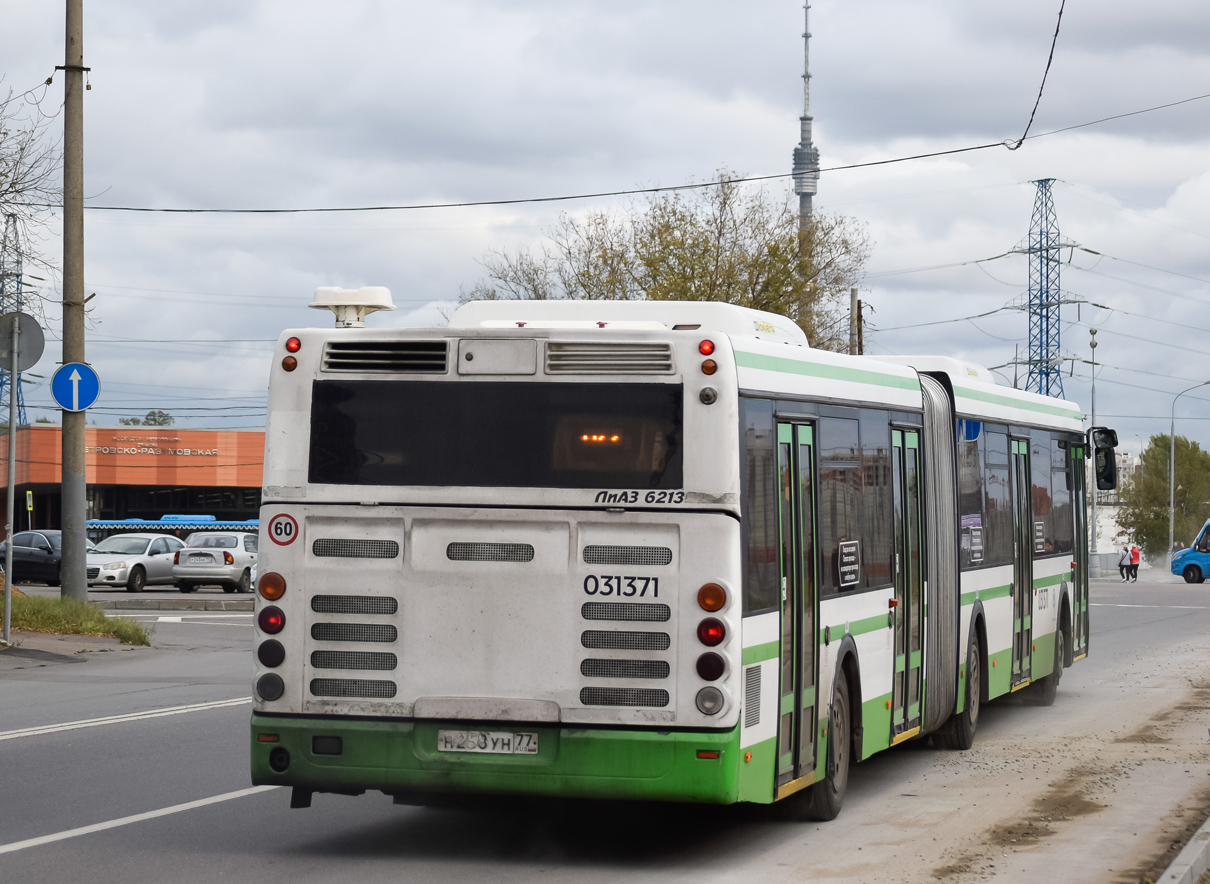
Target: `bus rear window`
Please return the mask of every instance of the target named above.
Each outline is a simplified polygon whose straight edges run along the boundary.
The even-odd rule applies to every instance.
[[[682,487],[682,387],[675,384],[516,383],[326,380],[313,382],[309,471],[310,483],[356,485],[672,489]]]

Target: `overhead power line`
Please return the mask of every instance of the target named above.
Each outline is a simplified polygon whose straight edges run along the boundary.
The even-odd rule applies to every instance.
[[[284,208],[195,208],[123,206],[85,206],[90,211],[184,214],[242,214],[265,215],[371,212],[464,208],[547,203],[703,189],[728,184],[748,183],[788,179],[793,173],[747,176],[719,180],[658,187],[611,190],[552,196],[491,200],[391,205]],[[1014,139],[1005,140],[871,161],[820,168],[820,172],[832,172],[874,167],[1002,147],[1013,149]],[[1210,92],[1180,100],[1068,126],[1042,133],[1023,135],[1020,141],[1027,141],[1210,98]],[[39,205],[44,208],[60,208],[56,206]]]
[[[1053,60],[1061,25],[1062,18],[1066,0],[1061,0],[1060,8],[1057,18],[1056,26],[1042,80],[1035,103],[1022,136],[1013,144],[1005,144],[1008,149],[1014,151],[1020,148],[1025,142],[1033,122],[1043,94],[1046,82]]]

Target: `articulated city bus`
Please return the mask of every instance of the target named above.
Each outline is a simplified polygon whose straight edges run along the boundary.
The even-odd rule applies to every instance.
[[[943,357],[877,359],[813,350],[799,327],[783,317],[723,304],[692,302],[511,302],[465,304],[444,329],[298,329],[279,340],[269,387],[251,749],[253,783],[293,786],[292,806],[308,807],[312,793],[382,791],[399,803],[422,804],[486,793],[724,803],[778,801],[796,818],[831,819],[840,811],[851,763],[914,737],[966,749],[975,736],[980,703],[1025,688],[1051,703],[1063,669],[1089,653],[1085,460],[1096,446],[1101,486],[1113,484],[1112,431],[1083,432],[1081,409],[1071,403],[997,386],[986,369]]]

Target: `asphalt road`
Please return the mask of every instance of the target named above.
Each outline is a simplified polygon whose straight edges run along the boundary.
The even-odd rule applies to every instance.
[[[65,656],[51,650],[20,657],[0,653],[0,881],[176,882],[445,881],[615,881],[635,879],[670,881],[971,881],[1058,877],[1066,881],[1137,881],[1167,846],[1179,816],[1204,818],[1199,800],[1210,781],[1207,735],[1210,719],[1210,587],[1146,580],[1134,586],[1101,580],[1093,590],[1092,656],[1066,672],[1054,708],[1002,703],[985,708],[975,748],[966,753],[945,752],[910,743],[854,767],[845,811],[834,824],[799,824],[780,821],[763,809],[595,804],[510,803],[460,811],[397,807],[379,793],[355,797],[316,795],[312,809],[290,811],[284,789],[238,794],[249,788],[247,736],[251,615],[166,612],[140,614],[156,628],[154,648],[101,650]],[[48,727],[106,716],[128,716],[103,725],[56,730]],[[171,707],[223,703],[199,710],[143,718]],[[177,811],[180,805],[216,798],[223,800]],[[73,828],[110,825],[80,836]]]

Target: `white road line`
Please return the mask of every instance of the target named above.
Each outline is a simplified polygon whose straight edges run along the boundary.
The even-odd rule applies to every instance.
[[[203,807],[279,788],[279,786],[257,786],[169,807],[82,827],[11,843],[0,846],[0,855],[68,839]]]
[[[250,696],[241,698],[209,702],[113,716],[0,732],[0,741],[104,725],[128,722],[248,704],[253,700]]]
[[[1165,609],[1200,610],[1210,610],[1210,606],[1186,606],[1164,605],[1115,604],[1109,603],[1089,603],[1093,607],[1109,607],[1132,608]]]

